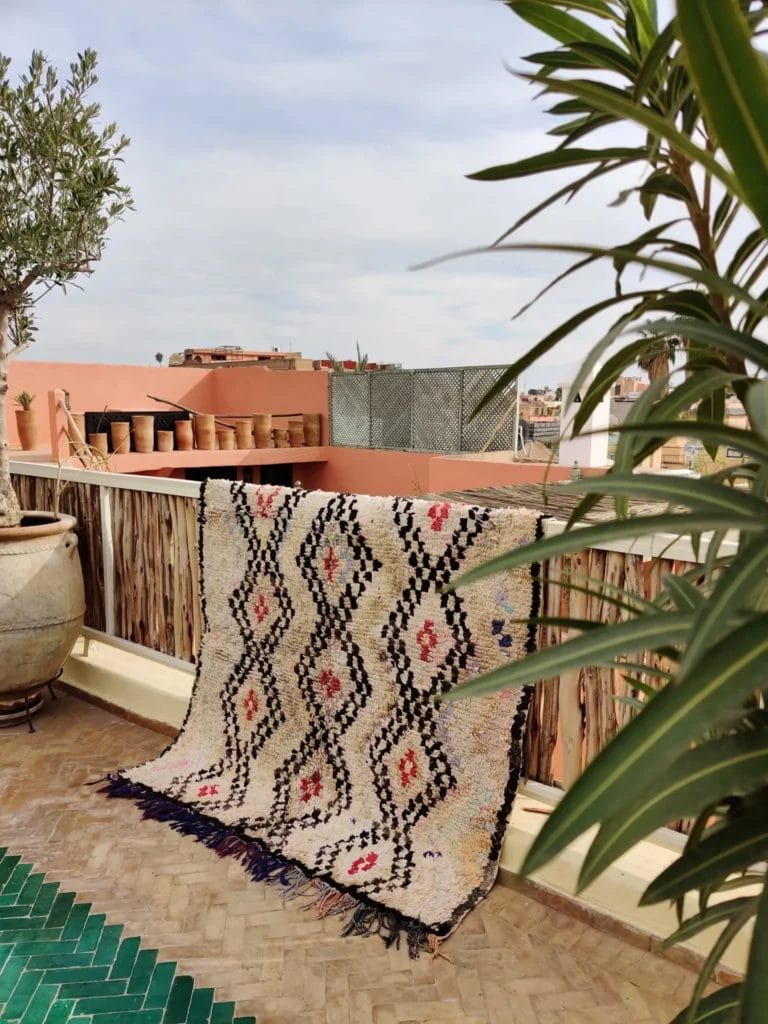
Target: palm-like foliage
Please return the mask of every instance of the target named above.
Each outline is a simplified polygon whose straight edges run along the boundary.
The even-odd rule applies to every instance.
[[[677,355],[682,353],[687,347],[687,339],[677,334],[660,334],[652,320],[639,329],[641,335],[648,337],[649,341],[647,348],[638,354],[636,361],[638,366],[646,373],[651,384],[658,380],[662,380],[661,393],[665,394],[668,389],[668,383]]]
[[[531,873],[594,824],[600,827],[582,867],[580,883],[584,887],[630,846],[670,820],[692,816],[696,822],[683,854],[647,889],[642,902],[677,901],[681,923],[670,944],[717,924],[722,927],[682,1021],[768,1023],[768,887],[762,862],[768,857],[768,453],[768,345],[760,337],[768,307],[768,66],[754,44],[768,13],[766,0],[677,0],[675,20],[660,27],[654,0],[505,0],[513,12],[549,35],[554,45],[525,59],[534,68],[523,75],[553,102],[555,147],[544,153],[472,174],[479,181],[509,180],[572,167],[578,175],[522,217],[489,248],[572,253],[576,261],[549,286],[593,262],[608,261],[615,273],[605,294],[547,334],[496,384],[496,392],[594,316],[615,308],[616,320],[585,359],[573,388],[583,393],[575,425],[580,429],[617,377],[657,344],[663,360],[668,337],[684,336],[684,366],[678,375],[658,374],[625,423],[611,473],[577,484],[586,495],[573,519],[581,518],[600,494],[616,498],[617,519],[555,536],[506,554],[463,578],[465,584],[479,576],[615,539],[662,532],[690,538],[707,553],[701,566],[685,577],[670,577],[653,603],[620,602],[625,621],[586,629],[576,638],[465,685],[450,700],[543,680],[570,668],[617,664],[620,659],[649,652],[672,665],[671,677],[649,670],[635,682],[643,699],[639,712],[587,769],[547,821],[523,865]],[[639,201],[650,227],[614,246],[525,244],[513,240],[517,230],[560,199],[572,199],[589,183],[612,174],[626,180],[628,170],[641,183],[621,191],[616,203]],[[700,438],[710,451],[726,443],[744,450],[748,462],[701,480],[632,474],[634,468],[673,434]],[[754,918],[755,927],[745,981],[702,1000],[706,980],[736,933]],[[723,425],[725,394],[731,388],[744,401],[750,429],[738,432]],[[666,514],[629,519],[625,505],[633,497],[665,501]],[[612,144],[611,131],[618,124],[637,126],[640,137],[635,146]],[[755,886],[726,900],[711,898],[744,876]],[[624,290],[624,278],[638,270],[650,271],[658,283],[637,283]],[[699,892],[698,913],[684,918],[684,896]],[[654,316],[651,338],[642,327]],[[697,420],[682,418],[695,405]],[[603,365],[587,385],[597,360]]]

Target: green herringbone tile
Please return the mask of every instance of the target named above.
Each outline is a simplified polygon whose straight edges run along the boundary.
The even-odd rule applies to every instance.
[[[193,978],[177,975],[175,962],[157,962],[158,950],[141,947],[140,937],[122,937],[123,926],[106,924],[104,914],[91,914],[91,904],[77,902],[75,893],[59,891],[59,886],[0,847],[0,1024],[215,1024],[255,1024],[254,1017],[235,1018],[235,1005],[230,1002],[215,1002],[212,988],[196,988]]]

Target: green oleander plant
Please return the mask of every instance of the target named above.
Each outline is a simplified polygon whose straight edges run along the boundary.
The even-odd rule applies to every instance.
[[[642,903],[674,902],[680,926],[665,942],[672,946],[713,927],[711,945],[688,1007],[675,1022],[762,1024],[768,1021],[768,724],[768,274],[768,64],[761,48],[768,12],[767,0],[676,0],[671,20],[661,25],[655,0],[504,0],[512,13],[544,32],[552,43],[526,58],[524,77],[551,104],[553,148],[469,175],[480,182],[508,181],[569,169],[574,176],[520,218],[486,252],[555,252],[574,260],[541,294],[586,266],[606,265],[606,289],[539,340],[504,376],[483,402],[594,317],[613,311],[613,321],[583,360],[572,391],[582,390],[576,426],[580,431],[617,377],[644,359],[653,369],[653,381],[622,426],[613,465],[606,475],[569,485],[584,495],[565,533],[504,554],[462,578],[459,587],[483,576],[609,541],[661,533],[690,539],[702,562],[686,574],[666,577],[657,599],[645,602],[628,594],[603,593],[621,612],[617,624],[568,622],[580,631],[574,638],[464,684],[445,699],[463,699],[543,680],[575,668],[633,664],[634,715],[566,793],[534,841],[521,870],[533,873],[594,825],[598,828],[581,867],[579,886],[585,888],[633,845],[671,820],[695,819],[683,850],[643,893]],[[572,240],[564,244],[518,242],[516,233],[559,200],[573,200],[594,181],[618,180],[615,206],[638,202],[649,227],[610,246]],[[745,462],[696,479],[632,471],[669,438],[682,435],[700,441],[713,459],[723,445],[743,451]],[[713,970],[734,938],[750,924],[753,928],[745,979],[706,995]],[[615,519],[573,528],[602,494],[614,498]],[[749,425],[743,430],[724,424],[726,395],[742,400]],[[628,502],[632,498],[660,501],[666,510],[646,517],[629,517]],[[636,128],[636,144],[615,145],[613,128]],[[669,338],[684,340],[670,360]]]
[[[9,360],[27,347],[35,332],[34,313],[36,303],[55,287],[65,289],[93,271],[93,265],[101,258],[110,226],[133,207],[130,189],[120,182],[119,169],[129,139],[119,135],[116,124],[99,125],[101,110],[89,95],[97,82],[95,51],[85,49],[70,66],[70,77],[62,83],[55,69],[40,51],[34,51],[28,68],[14,84],[9,80],[10,60],[0,54],[0,527],[15,526],[20,520],[19,504],[11,484],[6,427]]]

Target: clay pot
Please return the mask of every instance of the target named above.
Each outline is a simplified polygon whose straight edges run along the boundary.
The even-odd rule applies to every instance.
[[[212,414],[194,414],[194,428],[196,447],[201,450],[215,450],[216,446],[216,441],[215,418]]]
[[[300,447],[304,445],[304,427],[303,420],[290,420],[288,423],[288,432],[289,442],[291,447]]]
[[[86,439],[85,434],[85,418],[84,414],[80,414],[70,413],[71,418],[79,431],[80,435],[83,440],[83,444],[79,443],[73,436],[69,446],[70,454],[83,454],[85,450],[84,445]],[[68,432],[72,435],[71,428]]]
[[[279,428],[274,428],[272,432],[274,440],[274,448],[286,448],[290,447],[289,433],[287,429]]]
[[[253,426],[251,420],[245,419],[240,419],[235,422],[235,440],[237,449],[251,449],[254,447],[253,440]]]
[[[130,452],[130,423],[126,421],[114,421],[110,423],[110,430],[112,450],[115,454],[125,454]]]
[[[36,411],[31,409],[19,409],[15,411],[19,439],[22,449],[26,451],[38,449],[38,429],[36,419]]]
[[[178,420],[174,422],[174,436],[176,449],[180,451],[189,451],[194,449],[194,436],[192,420]]]
[[[304,444],[307,446],[319,446],[321,442],[321,422],[319,413],[303,413],[303,422]]]
[[[227,429],[216,430],[216,435],[219,450],[235,450],[235,434],[234,430]]]
[[[256,448],[267,448],[272,446],[272,414],[255,414],[253,417],[253,425],[254,443]]]
[[[132,420],[134,443],[134,450],[139,453],[148,453],[154,451],[154,416],[150,415],[133,415]]]
[[[108,436],[106,432],[97,432],[88,435],[88,443],[94,451],[90,454],[107,458],[109,453],[108,448]]]
[[[72,517],[41,512],[23,512],[22,525],[0,529],[0,700],[15,694],[31,693],[55,677],[69,654],[82,626],[85,605],[83,581],[74,529],[77,521]]]
[[[163,452],[169,452],[174,450],[174,431],[170,430],[158,430],[157,435],[157,450]]]

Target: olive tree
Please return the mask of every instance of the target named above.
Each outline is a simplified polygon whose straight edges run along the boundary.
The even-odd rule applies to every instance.
[[[88,97],[96,81],[97,53],[88,49],[71,64],[68,80],[61,82],[56,70],[40,51],[33,52],[28,69],[12,84],[9,78],[11,60],[0,54],[0,527],[16,525],[20,519],[19,506],[11,484],[6,426],[9,360],[28,345],[34,332],[34,304],[55,287],[63,288],[91,271],[102,255],[109,226],[133,206],[130,190],[119,181],[120,154],[130,142],[112,123],[100,126],[100,106]]]

